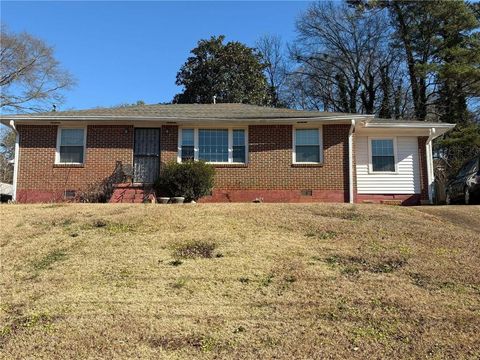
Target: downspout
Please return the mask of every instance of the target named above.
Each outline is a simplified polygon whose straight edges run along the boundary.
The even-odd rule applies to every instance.
[[[13,191],[12,200],[15,201],[17,200],[17,180],[18,174],[19,152],[19,133],[15,126],[14,120],[10,120],[9,125],[8,125],[14,132],[16,136],[15,139],[14,169],[13,176]]]
[[[354,197],[353,170],[354,172],[353,165],[353,134],[355,127],[355,121],[356,120],[352,119],[348,137],[348,145],[349,167],[349,203],[353,204],[354,202]]]
[[[427,172],[428,194],[430,204],[433,204],[434,177],[433,154],[432,140],[435,138],[436,131],[435,127],[430,129],[430,134],[426,142],[426,146],[425,150],[426,152]]]

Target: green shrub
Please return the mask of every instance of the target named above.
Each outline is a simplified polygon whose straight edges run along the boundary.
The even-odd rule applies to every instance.
[[[161,170],[159,179],[155,183],[157,193],[164,196],[177,197],[183,196],[187,201],[196,200],[203,196],[209,195],[212,191],[214,178],[214,167],[201,161],[196,162],[190,161],[189,162],[179,163],[174,162],[166,164]]]

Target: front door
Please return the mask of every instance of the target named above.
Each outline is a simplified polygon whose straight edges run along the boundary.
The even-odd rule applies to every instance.
[[[135,128],[134,151],[134,172],[133,181],[136,183],[154,183],[159,174],[160,156],[160,129],[150,128]]]

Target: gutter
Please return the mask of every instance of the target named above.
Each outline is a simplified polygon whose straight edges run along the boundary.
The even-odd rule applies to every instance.
[[[16,136],[15,141],[15,152],[14,163],[13,184],[13,191],[12,200],[16,202],[17,188],[17,180],[18,176],[19,158],[20,154],[19,145],[19,138],[20,136],[18,130],[16,129],[14,120],[10,120],[10,122],[6,125],[11,128],[14,132]]]
[[[270,122],[274,121],[292,123],[290,122],[303,121],[319,121],[342,120],[351,120],[353,115],[349,115],[314,117],[279,117],[263,118],[255,117],[249,118],[195,117],[190,118],[173,116],[143,116],[113,115],[89,115],[85,116],[79,115],[50,115],[46,116],[24,115],[17,115],[9,116],[1,115],[0,119],[1,123],[9,120],[20,121],[18,120],[27,121],[109,121],[107,120],[118,121],[124,120],[131,121],[139,120],[146,121],[168,121],[189,122],[212,121],[218,121],[223,122],[227,121],[238,122]],[[364,119],[371,117],[368,115],[358,115],[354,117]]]
[[[425,149],[426,153],[427,167],[427,175],[428,189],[429,203],[433,205],[434,187],[434,179],[435,181],[433,158],[433,140],[440,136],[444,134],[455,127],[455,124],[441,124],[441,126],[432,126],[429,133],[429,137],[427,139]]]
[[[441,135],[436,133],[436,128],[431,128],[429,137],[427,139],[425,147],[426,154],[427,170],[428,195],[429,199],[429,204],[433,204],[434,186],[434,175],[433,156],[433,152],[432,143],[433,139]]]
[[[355,127],[355,121],[356,120],[352,119],[348,137],[348,145],[349,167],[349,203],[352,204],[354,203],[354,198],[353,173],[354,169],[353,168],[353,135]]]
[[[440,123],[424,123],[418,122],[420,123],[365,123],[365,127],[368,128],[432,128],[447,129],[447,130],[451,129],[455,126],[454,124]]]

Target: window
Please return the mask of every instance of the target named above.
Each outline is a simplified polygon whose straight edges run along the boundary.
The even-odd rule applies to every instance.
[[[395,162],[394,139],[372,139],[371,142],[372,172],[395,172]]]
[[[181,160],[182,162],[192,160],[194,160],[194,129],[183,129],[182,133],[181,152]]]
[[[201,160],[212,163],[246,163],[247,155],[247,142],[246,129],[218,128],[201,128],[199,129],[185,128],[180,130],[179,141],[179,150],[178,161],[182,162],[190,160]]]
[[[229,155],[228,136],[228,129],[199,129],[199,160],[203,160],[207,162],[228,162]]]
[[[246,161],[246,151],[245,130],[241,129],[234,129],[233,132],[233,162],[238,163],[245,163]]]
[[[83,164],[84,160],[85,146],[85,128],[59,128],[59,131],[57,141],[57,154],[56,163],[65,164]]]
[[[295,129],[294,136],[295,151],[294,156],[294,163],[319,163],[322,161],[321,156],[321,130],[318,128],[311,129]]]

